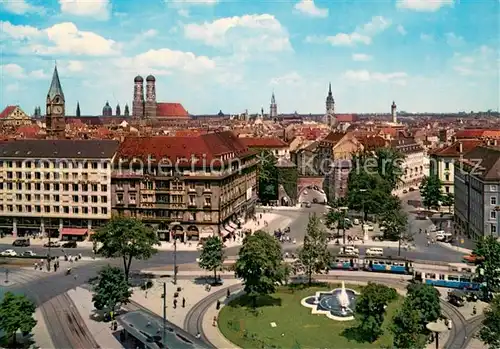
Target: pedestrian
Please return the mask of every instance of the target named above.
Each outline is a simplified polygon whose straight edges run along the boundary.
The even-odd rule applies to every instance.
[[[183,298],[182,301],[182,308],[185,308],[186,302],[185,298]]]
[[[176,309],[177,305],[177,299],[174,299],[173,302],[173,308]]]
[[[452,322],[453,321],[449,320],[447,326],[449,331],[450,330],[451,332],[452,326]]]
[[[196,335],[196,339],[200,339],[201,338],[201,334],[199,331]]]
[[[216,327],[217,325],[217,318],[215,315],[213,318],[213,326]]]
[[[229,298],[231,294],[229,287],[227,290],[227,298]]]
[[[216,305],[216,310],[219,310],[220,308],[220,304],[221,306],[220,300],[217,300]]]

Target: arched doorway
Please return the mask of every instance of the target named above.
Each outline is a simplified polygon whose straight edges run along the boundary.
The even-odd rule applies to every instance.
[[[178,239],[182,242],[184,242],[184,230],[181,225],[177,225],[172,228],[172,234],[174,239]]]
[[[186,235],[188,241],[199,241],[200,236],[199,229],[195,226],[193,225],[188,227]]]

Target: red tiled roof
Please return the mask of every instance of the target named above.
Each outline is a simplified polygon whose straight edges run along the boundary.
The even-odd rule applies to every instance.
[[[252,153],[248,149],[240,140],[236,135],[229,131],[223,132],[209,133],[195,137],[156,136],[148,137],[127,137],[120,145],[117,152],[117,159],[130,160],[135,158],[144,161],[151,159],[152,162],[157,162],[164,161],[165,165],[179,162],[179,166],[203,165],[203,160],[208,165],[214,160],[218,159],[223,155],[233,154],[233,158],[244,157]],[[194,156],[198,159],[195,161],[191,160]]]
[[[285,142],[278,138],[274,137],[241,137],[240,139],[243,144],[250,148],[287,148],[288,146]]]
[[[358,120],[357,115],[353,114],[336,114],[335,116],[337,121],[340,122],[354,122]]]
[[[385,147],[387,143],[386,144],[387,141],[383,138],[379,136],[366,136],[362,137],[357,137],[358,141],[366,148],[371,150],[383,147]]]
[[[33,137],[37,135],[39,133],[40,129],[37,125],[25,125],[17,128],[16,133],[18,135],[22,135],[25,137]]]
[[[8,116],[15,110],[16,106],[7,106],[0,114],[0,119],[5,118]]]
[[[185,118],[189,117],[189,115],[183,106],[179,103],[157,103],[157,107],[156,116],[159,117],[180,117]]]
[[[336,144],[346,135],[346,133],[340,132],[331,132],[324,138],[324,142],[325,141]]]
[[[471,140],[464,139],[456,142],[449,146],[433,151],[432,154],[439,156],[454,157],[458,157],[462,154],[468,153],[484,142],[476,139]],[[460,144],[462,144],[462,153],[460,153]]]
[[[482,129],[465,129],[463,130],[457,131],[455,134],[455,138],[460,139],[465,139],[470,138],[468,139],[475,138],[479,138],[483,136],[486,130]]]

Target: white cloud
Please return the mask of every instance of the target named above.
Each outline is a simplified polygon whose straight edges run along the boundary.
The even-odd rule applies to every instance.
[[[17,40],[24,40],[19,47],[21,53],[48,55],[54,55],[67,54],[78,55],[99,56],[114,55],[120,52],[121,46],[113,40],[107,39],[95,33],[86,31],[80,31],[72,22],[67,22],[56,24],[51,27],[42,30],[29,26],[19,26],[13,25],[9,22],[0,22],[1,31],[0,37],[5,36]]]
[[[464,44],[465,42],[464,38],[460,36],[458,36],[452,32],[450,32],[445,34],[446,41],[449,46],[460,46]]]
[[[327,8],[323,8],[317,7],[313,0],[300,0],[294,7],[295,9],[304,14],[308,15],[312,17],[317,17],[324,18],[328,16],[329,11]]]
[[[295,85],[300,84],[303,80],[303,79],[297,72],[293,71],[282,76],[273,78],[270,80],[270,84],[273,85]]]
[[[429,34],[422,33],[420,36],[420,39],[425,42],[429,43],[433,43],[434,42],[434,38],[433,35]]]
[[[344,77],[349,80],[359,82],[370,82],[391,83],[399,85],[406,85],[406,80],[408,76],[405,72],[382,73],[378,72],[370,72],[366,70],[359,70],[355,71],[349,70],[344,73]]]
[[[109,19],[111,11],[112,6],[109,0],[59,0],[60,9],[63,14],[68,14],[78,16],[91,17],[96,19],[105,20]]]
[[[189,39],[201,41],[207,45],[217,47],[230,47],[236,52],[260,52],[267,51],[278,52],[292,49],[290,43],[288,34],[285,29],[281,24],[273,15],[268,14],[238,16],[223,18],[211,22],[207,22],[200,24],[188,24],[184,26],[184,34]]]
[[[20,65],[12,63],[8,63],[10,64],[0,65],[1,76],[7,76],[19,79],[29,78],[40,79],[45,79],[49,77],[41,69],[28,72],[22,67]]]
[[[9,12],[14,14],[21,15],[31,13],[45,14],[45,9],[40,6],[36,6],[31,4],[25,0],[2,0],[2,4],[5,10]]]
[[[189,8],[195,6],[212,6],[218,3],[218,0],[165,0],[165,2],[169,7],[173,9],[177,9],[177,13],[182,17],[188,18],[190,15]]]
[[[400,25],[398,25],[397,30],[401,35],[406,35],[407,33],[406,28],[405,30],[404,26]]]
[[[121,68],[130,72],[145,71],[149,73],[160,75],[167,75],[174,71],[183,71],[191,73],[202,73],[214,69],[216,66],[215,62],[211,59],[205,56],[197,56],[191,52],[186,52],[173,50],[166,48],[155,50],[150,50],[144,53],[142,53],[132,58],[121,58],[116,61],[116,65]]]
[[[372,38],[384,31],[391,25],[391,21],[381,16],[371,17],[373,18],[369,22],[357,27],[355,31],[351,33],[339,33],[335,35],[322,37],[313,36],[309,36],[306,38],[306,42],[315,43],[329,43],[335,46],[352,46],[358,44],[363,44],[368,45],[372,43]]]
[[[434,12],[445,6],[454,6],[454,0],[397,0],[397,7],[400,8],[412,10],[422,12]]]
[[[72,72],[80,72],[84,70],[84,65],[82,62],[78,61],[70,60],[72,61],[67,62],[66,69]]]
[[[359,54],[354,54],[352,55],[352,59],[355,61],[368,61],[372,60],[373,57],[371,55],[363,54],[357,53]]]
[[[471,53],[467,54],[456,53],[450,63],[454,71],[463,76],[488,77],[496,78],[498,82],[499,76],[498,65],[500,61],[499,61],[497,53],[493,48],[483,45],[475,50]]]

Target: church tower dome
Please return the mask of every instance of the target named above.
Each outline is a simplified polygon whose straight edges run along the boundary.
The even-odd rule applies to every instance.
[[[102,114],[104,116],[112,116],[112,109],[110,105],[109,106],[109,102],[106,102],[105,106],[103,107]]]
[[[146,79],[147,82],[152,82],[156,81],[155,77],[152,75],[148,75]]]
[[[138,82],[142,83],[144,81],[143,78],[139,75],[134,78],[134,82],[138,83]]]

